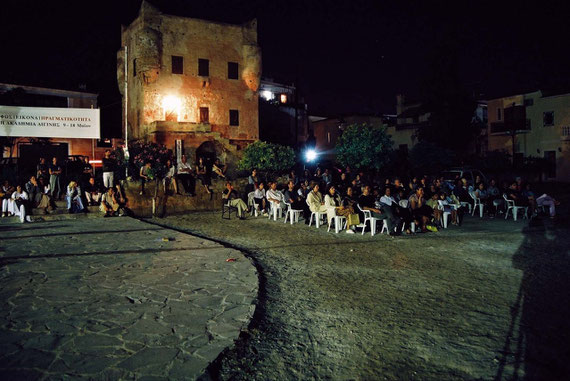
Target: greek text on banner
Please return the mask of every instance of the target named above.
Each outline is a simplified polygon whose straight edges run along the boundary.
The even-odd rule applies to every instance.
[[[81,138],[100,139],[100,113],[99,109],[76,108],[49,108],[0,106],[0,136],[21,137],[71,138]]]

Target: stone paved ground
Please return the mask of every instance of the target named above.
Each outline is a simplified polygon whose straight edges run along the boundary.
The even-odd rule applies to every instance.
[[[227,353],[210,370],[211,374],[222,379],[241,380],[337,379],[342,380],[504,380],[568,380],[570,375],[570,226],[567,208],[559,220],[538,219],[533,222],[467,217],[462,227],[451,227],[444,231],[390,239],[385,235],[335,234],[301,224],[291,225],[262,218],[220,222],[220,213],[199,213],[153,220],[158,222],[224,241],[248,250],[261,269],[261,302],[249,330],[234,350]]]
[[[88,218],[26,224],[0,223],[0,380],[41,379],[192,379],[198,377],[223,349],[232,345],[253,314],[258,290],[258,278],[254,265],[239,252],[210,241],[126,218]],[[227,258],[235,258],[236,262],[226,262]]]

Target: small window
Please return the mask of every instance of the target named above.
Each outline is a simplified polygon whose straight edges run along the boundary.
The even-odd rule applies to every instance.
[[[543,115],[543,126],[553,126],[554,124],[554,112],[552,111],[548,111],[550,112],[544,112]]]
[[[136,77],[137,73],[136,61],[138,60],[134,59],[133,60],[133,77]]]
[[[501,121],[502,119],[502,110],[503,109],[499,108],[497,110],[497,121]]]
[[[198,62],[198,75],[201,76],[205,76],[205,77],[209,76],[209,60],[207,59],[199,59]]]
[[[172,56],[172,74],[183,74],[183,57],[179,56]]]
[[[200,123],[209,123],[209,108],[207,107],[200,107]]]
[[[230,110],[229,113],[230,122],[230,126],[239,126],[239,111],[237,110]]]
[[[228,79],[239,79],[238,66],[239,68],[238,63],[234,62],[228,62]]]
[[[524,102],[524,106],[533,106],[533,102],[534,103],[532,98],[528,98],[530,99],[525,99]]]

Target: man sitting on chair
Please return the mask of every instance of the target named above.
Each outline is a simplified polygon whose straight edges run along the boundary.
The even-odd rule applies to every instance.
[[[282,193],[278,191],[277,190],[277,182],[273,182],[271,183],[270,184],[270,188],[266,193],[266,198],[269,202],[273,204],[274,207],[284,206],[284,201],[285,201]]]
[[[243,200],[239,198],[237,191],[232,187],[231,182],[226,182],[226,190],[223,191],[222,196],[223,200],[228,200],[230,206],[235,207],[237,210],[238,217],[243,220],[245,217],[245,211],[247,211],[247,205]]]
[[[376,207],[375,202],[374,196],[370,194],[370,186],[366,185],[363,189],[363,194],[359,197],[358,202],[360,206],[363,210],[367,210],[371,212],[371,217],[387,221],[388,230],[390,236],[393,236],[400,232],[395,232],[394,229],[396,226],[400,226],[400,219],[389,215]],[[364,220],[364,218],[361,219]]]

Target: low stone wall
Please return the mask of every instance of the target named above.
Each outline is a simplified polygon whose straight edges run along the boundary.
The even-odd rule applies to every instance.
[[[196,195],[192,197],[185,195],[178,195],[174,194],[173,187],[170,185],[169,194],[165,194],[162,182],[160,179],[158,189],[156,192],[156,180],[145,184],[145,195],[140,195],[141,187],[141,181],[125,181],[123,185],[128,201],[127,206],[138,217],[149,217],[153,216],[153,199],[154,201],[154,216],[160,216],[183,214],[192,211],[204,211],[221,210],[222,202],[221,196],[227,182],[223,179],[212,180],[210,188],[213,193],[211,198],[198,179],[195,187]],[[231,181],[234,186],[243,197],[245,194],[245,187],[247,183],[247,178],[241,178]],[[183,193],[183,188],[179,182],[179,192]]]

